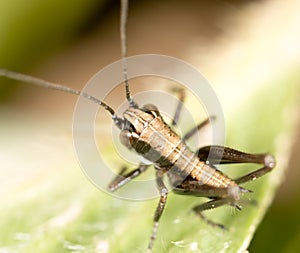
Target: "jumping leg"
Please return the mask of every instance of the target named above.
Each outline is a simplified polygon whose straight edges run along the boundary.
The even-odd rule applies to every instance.
[[[214,227],[218,227],[224,230],[226,229],[224,225],[217,223],[207,218],[202,212],[204,211],[213,209],[227,204],[231,204],[231,200],[227,198],[221,198],[219,199],[214,199],[212,200],[196,206],[193,209],[194,212],[208,224]]]
[[[264,175],[269,172],[275,167],[276,163],[275,159],[272,155],[268,154],[251,154],[242,152],[231,148],[213,145],[214,146],[208,146],[198,149],[198,156],[201,160],[210,162],[210,163],[214,164],[218,163],[222,164],[239,163],[249,163],[262,164],[263,167],[252,172],[235,180],[234,181],[238,184],[244,183],[255,179]]]
[[[218,188],[207,185],[202,184],[198,181],[191,178],[188,178],[174,188],[174,193],[179,194],[190,195],[200,197],[207,197],[212,199],[205,203],[196,206],[192,209],[197,215],[210,225],[219,227],[225,230],[225,227],[221,224],[216,223],[208,219],[203,213],[204,211],[216,208],[227,204],[232,206],[241,211],[241,206],[237,202],[237,201],[228,194],[228,188]],[[249,192],[246,190],[241,190],[244,192]]]

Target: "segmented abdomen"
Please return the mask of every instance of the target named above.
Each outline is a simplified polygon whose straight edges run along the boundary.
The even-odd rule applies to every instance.
[[[141,133],[136,144],[136,150],[140,153],[147,159],[151,161],[160,168],[168,168],[168,170],[177,169],[183,177],[189,175],[203,184],[210,185],[216,187],[227,187],[234,182],[218,170],[203,161],[200,161],[197,155],[190,150],[177,134],[168,127],[160,117],[157,117],[147,124]]]

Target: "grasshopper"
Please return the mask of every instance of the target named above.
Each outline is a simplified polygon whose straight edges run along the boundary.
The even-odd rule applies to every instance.
[[[134,151],[152,164],[141,162],[137,168],[129,172],[122,172],[114,178],[108,186],[109,191],[114,192],[152,167],[155,168],[156,182],[160,197],[159,201],[154,214],[154,222],[147,250],[151,252],[156,238],[160,219],[165,209],[169,190],[164,182],[164,177],[168,178],[175,194],[190,195],[209,198],[210,200],[193,208],[194,212],[211,225],[223,228],[225,227],[208,219],[203,215],[204,211],[226,205],[230,205],[237,209],[241,209],[239,203],[242,194],[251,191],[242,187],[242,184],[260,177],[271,171],[276,165],[275,158],[269,154],[249,154],[227,147],[212,145],[199,148],[197,152],[192,152],[185,142],[210,122],[213,118],[208,119],[198,125],[181,137],[171,129],[177,124],[185,97],[183,91],[170,126],[165,122],[157,107],[152,104],[147,104],[141,107],[135,102],[131,94],[127,73],[127,63],[126,26],[128,7],[128,1],[121,0],[121,18],[120,31],[125,92],[129,107],[123,113],[123,117],[117,116],[113,108],[99,99],[84,92],[37,78],[5,69],[0,69],[0,76],[44,87],[61,91],[83,97],[97,104],[109,113],[114,123],[120,131],[120,142],[129,149]],[[235,179],[231,179],[216,168],[216,164],[233,164],[236,163],[253,163],[262,165],[261,168]]]

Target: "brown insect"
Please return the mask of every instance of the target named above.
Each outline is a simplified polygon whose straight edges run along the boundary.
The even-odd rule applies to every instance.
[[[166,206],[168,190],[163,180],[164,176],[167,176],[175,193],[210,198],[208,202],[195,206],[192,210],[207,222],[212,225],[224,228],[224,226],[209,220],[203,215],[203,211],[226,205],[230,205],[241,210],[239,203],[242,193],[251,192],[239,185],[260,177],[269,172],[275,167],[275,158],[269,154],[250,154],[226,147],[216,145],[203,147],[193,153],[185,143],[194,134],[214,118],[208,119],[198,125],[182,137],[178,136],[171,128],[177,124],[181,110],[181,105],[185,98],[183,90],[181,94],[180,101],[177,106],[171,126],[166,123],[155,105],[149,104],[139,107],[134,101],[130,93],[127,75],[126,48],[126,37],[127,1],[122,0],[121,19],[121,32],[123,67],[126,96],[130,107],[125,110],[122,117],[117,116],[111,107],[98,99],[86,93],[57,84],[52,83],[33,77],[4,69],[0,69],[0,76],[5,76],[9,78],[81,96],[96,103],[110,113],[115,124],[120,130],[120,140],[124,145],[152,163],[152,165],[142,163],[135,169],[127,173],[121,172],[109,185],[109,190],[113,192],[128,183],[151,167],[156,170],[156,183],[160,195],[160,199],[154,215],[154,224],[148,246],[148,252],[152,251],[153,246],[157,233],[160,218]],[[261,168],[239,178],[231,179],[215,167],[216,164],[231,164],[234,163],[249,163],[262,164]]]

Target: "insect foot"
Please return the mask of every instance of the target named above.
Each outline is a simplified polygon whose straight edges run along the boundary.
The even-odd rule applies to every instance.
[[[268,153],[265,157],[264,162],[265,166],[266,166],[273,169],[273,167],[274,169],[276,165],[276,161],[274,156],[269,154]]]

